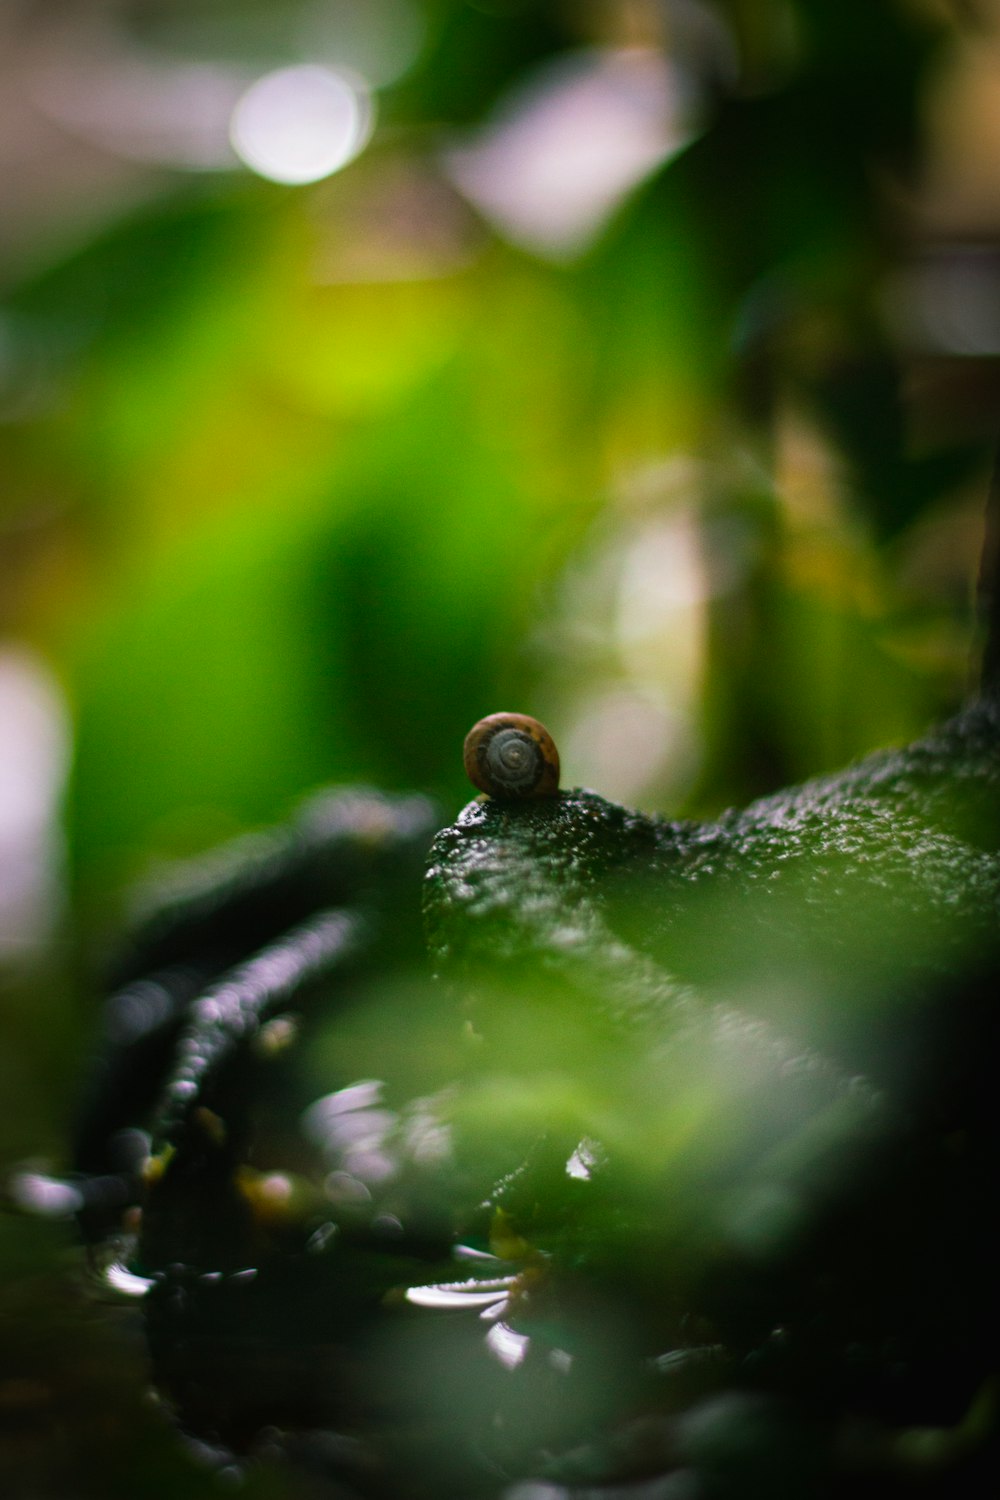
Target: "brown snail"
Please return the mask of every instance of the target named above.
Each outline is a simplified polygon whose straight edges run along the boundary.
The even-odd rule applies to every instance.
[[[465,771],[474,786],[498,799],[519,799],[552,796],[558,791],[560,771],[559,755],[552,737],[540,722],[526,715],[515,713],[495,713],[474,724],[465,740],[463,755]]]

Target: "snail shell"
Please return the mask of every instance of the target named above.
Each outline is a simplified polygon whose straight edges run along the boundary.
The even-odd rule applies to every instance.
[[[542,724],[530,716],[514,713],[495,713],[481,720],[471,729],[465,740],[463,756],[466,773],[474,786],[496,798],[518,799],[551,796],[558,792],[560,769],[559,755],[551,736]]]

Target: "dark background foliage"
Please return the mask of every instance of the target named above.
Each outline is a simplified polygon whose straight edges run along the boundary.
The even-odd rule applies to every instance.
[[[973,677],[972,594],[1000,380],[1000,9],[990,0],[593,0],[586,4],[426,0],[8,4],[0,5],[0,462],[0,840],[4,973],[2,1157],[60,1164],[95,1000],[81,979],[118,919],[129,884],[167,860],[280,816],[308,789],[331,780],[430,790],[449,819],[465,798],[459,751],[470,722],[502,706],[538,713],[562,745],[566,779],[647,809],[708,812],[910,736],[961,700]],[[0,1220],[2,1442],[31,1494],[192,1494],[215,1483],[192,1468],[136,1396],[138,1357],[112,1315],[78,1299],[71,1229]],[[303,63],[366,76],[378,115],[367,147],[335,174],[296,186],[254,176],[227,141],[227,111],[254,78]],[[295,1494],[295,1479],[262,1471],[251,1482],[261,1494]],[[532,167],[552,152],[546,188],[531,198]]]

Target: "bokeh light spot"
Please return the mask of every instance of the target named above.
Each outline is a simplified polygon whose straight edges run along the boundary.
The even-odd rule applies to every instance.
[[[311,64],[281,69],[261,77],[242,95],[233,112],[230,134],[233,148],[244,163],[259,175],[288,186],[316,182],[338,171],[358,155],[370,138],[375,114],[370,94],[362,81],[329,68]]]

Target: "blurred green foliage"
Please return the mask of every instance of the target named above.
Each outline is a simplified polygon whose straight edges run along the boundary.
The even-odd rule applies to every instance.
[[[156,851],[171,852],[281,813],[295,793],[324,778],[429,786],[458,802],[457,746],[467,722],[508,699],[546,711],[558,732],[575,714],[581,664],[546,631],[562,570],[630,471],[678,453],[710,461],[717,473],[682,498],[701,517],[721,507],[749,530],[726,587],[705,604],[711,643],[679,712],[693,728],[701,804],[759,789],[912,730],[961,690],[952,624],[962,582],[951,576],[921,600],[908,597],[897,567],[919,522],[982,458],[978,433],[924,450],[906,429],[904,358],[879,321],[878,296],[908,247],[885,180],[913,185],[921,146],[919,108],[935,35],[904,7],[730,7],[759,78],[716,80],[700,136],[635,192],[590,251],[567,265],[546,263],[490,237],[441,181],[434,152],[449,130],[481,118],[501,91],[549,56],[613,32],[616,7],[549,8],[434,6],[425,58],[386,100],[389,125],[369,153],[328,183],[293,191],[232,174],[160,181],[152,198],[8,290],[5,317],[42,366],[35,409],[4,429],[7,514],[32,537],[14,628],[38,641],[56,664],[73,702],[79,736],[69,814],[73,867],[84,891],[105,890]],[[813,443],[842,471],[823,485],[826,515],[795,517],[771,459],[790,412],[814,424]],[[398,260],[396,280],[381,271],[377,238],[395,205]],[[919,609],[937,630],[917,663],[905,649],[906,624]],[[648,805],[673,793],[667,764],[642,792]],[[765,60],[792,21],[801,35],[785,60]],[[421,267],[419,251],[437,237],[439,263]],[[753,455],[754,508],[739,466]],[[812,542],[820,560],[813,568],[795,553]],[[337,273],[349,249],[362,269]],[[635,524],[613,508],[611,527]]]
[[[327,182],[289,189],[242,172],[144,168],[86,213],[76,200],[11,236],[0,299],[0,640],[29,648],[55,675],[71,710],[74,761],[63,814],[71,906],[85,951],[112,925],[128,883],[152,864],[284,814],[297,797],[325,780],[430,789],[450,819],[464,798],[461,736],[479,715],[507,706],[540,714],[565,746],[565,779],[669,811],[715,809],[911,734],[959,700],[969,682],[969,607],[997,385],[996,350],[920,339],[917,317],[890,316],[902,277],[964,238],[994,249],[1000,222],[974,201],[941,213],[935,92],[974,41],[992,37],[996,8],[882,0],[536,3],[427,0],[406,9],[424,35],[419,57],[379,98],[381,124],[368,151]],[[543,255],[512,243],[461,196],[446,168],[448,148],[488,126],[493,109],[540,69],[589,48],[640,46],[665,59],[699,102],[682,146],[631,190],[576,255]],[[5,1154],[54,1147],[67,1115],[81,1024],[71,986],[47,953],[44,978],[10,982]],[[111,6],[118,42],[204,63],[250,56],[261,69],[293,60],[301,4]],[[636,567],[676,530],[692,542],[684,575],[636,594]],[[58,30],[39,6],[5,21],[16,44],[43,50]]]

